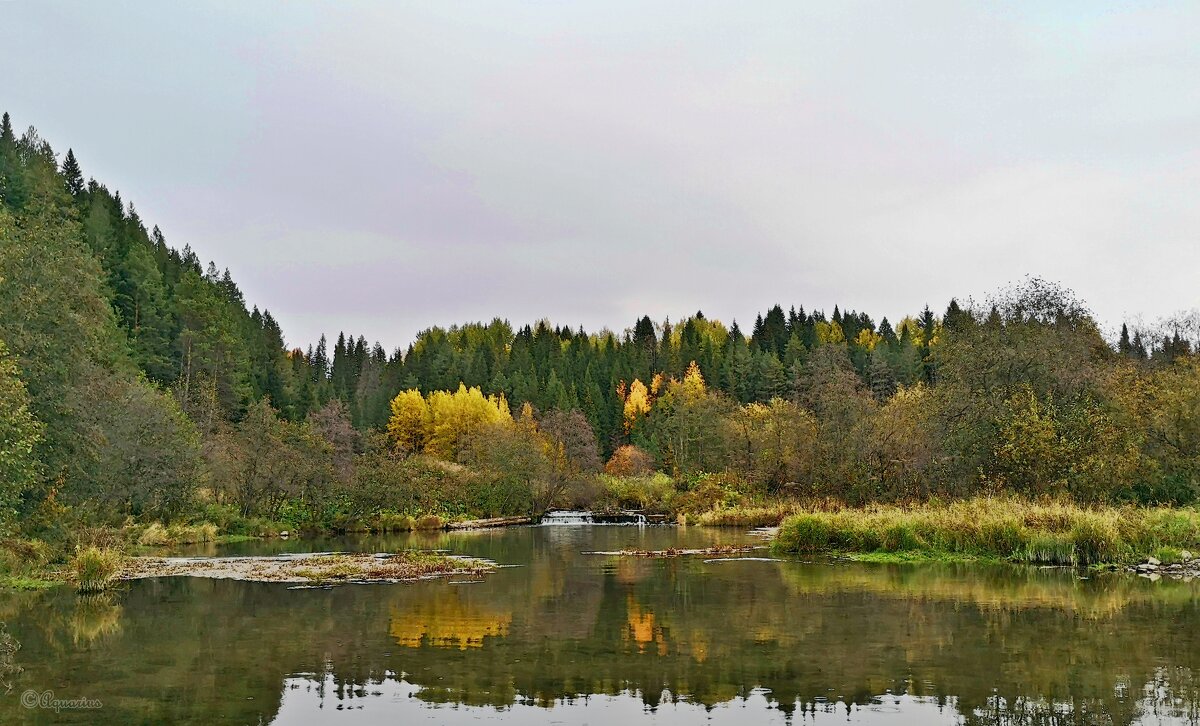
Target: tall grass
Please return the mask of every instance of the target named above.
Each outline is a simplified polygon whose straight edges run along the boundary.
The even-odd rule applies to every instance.
[[[694,518],[689,517],[686,523],[694,523],[704,526],[759,527],[779,526],[786,516],[799,512],[801,506],[790,503],[777,503],[759,506],[739,506],[714,509],[703,513]]]
[[[121,553],[117,550],[89,547],[80,551],[72,561],[71,566],[78,591],[82,593],[95,593],[108,589],[115,580],[120,571],[122,558]]]
[[[1125,507],[1086,508],[1066,503],[1039,503],[1007,498],[978,498],[941,505],[933,504],[910,507],[876,506],[836,511],[803,511],[785,519],[774,547],[783,552],[837,551],[854,553],[908,551],[997,558],[1042,564],[1083,565],[1127,562],[1154,554],[1163,548],[1200,549],[1200,513],[1193,510]]]

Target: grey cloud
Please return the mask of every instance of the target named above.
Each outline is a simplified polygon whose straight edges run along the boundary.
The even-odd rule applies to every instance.
[[[37,123],[58,149],[74,146],[88,172],[117,185],[173,241],[231,268],[252,302],[272,308],[293,344],[345,327],[396,347],[430,324],[499,317],[623,328],[639,314],[676,318],[696,311],[744,322],[771,303],[853,307],[893,318],[990,289],[1030,272],[1061,281],[1079,292],[1108,324],[1139,312],[1151,317],[1200,304],[1195,288],[1200,213],[1191,197],[1200,177],[1200,47],[1195,6],[1048,3],[564,3],[292,3],[283,12],[224,2],[182,6],[18,2],[0,5],[0,62],[7,68],[0,97],[20,123]]]

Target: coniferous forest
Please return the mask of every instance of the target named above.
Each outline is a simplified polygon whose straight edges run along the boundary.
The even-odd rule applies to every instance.
[[[423,330],[404,350],[387,351],[361,330],[340,331],[303,348],[289,349],[272,313],[247,305],[233,275],[139,217],[133,202],[88,176],[72,150],[59,154],[32,128],[19,134],[6,113],[0,131],[0,500],[4,530],[19,540],[71,544],[81,531],[155,522],[178,527],[208,523],[229,534],[259,534],[286,529],[346,530],[489,516],[537,514],[553,507],[633,508],[685,516],[774,501],[907,502],[1004,494],[1087,503],[1188,505],[1200,497],[1200,342],[1195,314],[1105,337],[1083,303],[1059,285],[1032,278],[978,302],[944,301],[893,319],[851,309],[775,305],[744,327],[695,314],[676,320],[637,319],[627,331],[588,331],[546,320],[515,324],[502,320]]]

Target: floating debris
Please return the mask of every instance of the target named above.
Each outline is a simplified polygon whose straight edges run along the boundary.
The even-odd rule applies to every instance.
[[[722,558],[705,559],[704,563],[735,562],[743,562],[747,561],[760,562],[778,562],[783,561],[777,558],[763,557],[720,557]]]
[[[697,555],[719,555],[744,553],[767,548],[760,545],[722,545],[707,548],[689,549],[678,549],[674,548],[653,551],[645,550],[594,551],[581,553],[588,555],[623,556],[634,557],[663,558]]]

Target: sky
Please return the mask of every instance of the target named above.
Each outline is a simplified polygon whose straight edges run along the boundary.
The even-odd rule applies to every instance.
[[[271,310],[294,347],[343,329],[394,349],[428,326],[502,317],[518,325],[544,318],[574,327],[626,329],[641,315],[675,321],[697,311],[747,327],[770,305],[854,309],[894,321],[927,305],[940,312],[952,297],[981,299],[1028,274],[1057,281],[1082,297],[1106,327],[1200,307],[1200,4],[1158,2],[619,2],[159,2],[0,0],[0,104],[20,129],[33,124],[60,154],[73,147],[85,174],[118,191],[174,245],[230,270],[251,304]]]

